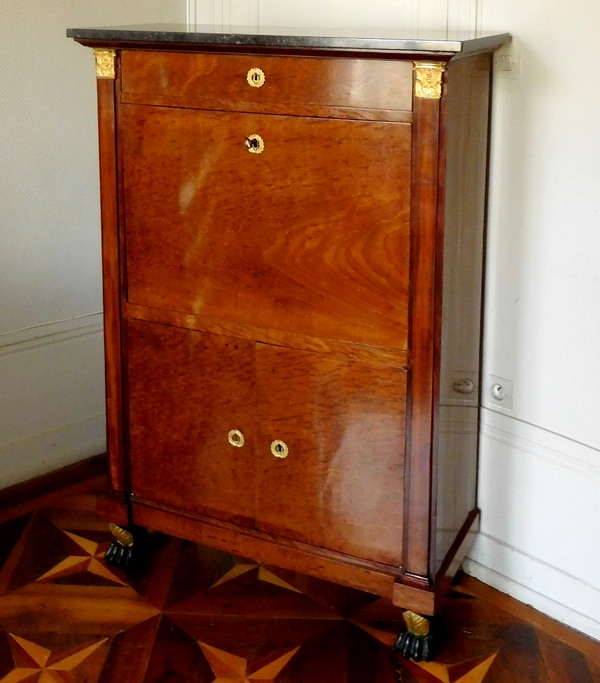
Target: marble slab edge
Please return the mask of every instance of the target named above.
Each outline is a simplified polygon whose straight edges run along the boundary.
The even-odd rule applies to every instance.
[[[232,46],[243,47],[296,48],[304,49],[308,48],[342,50],[369,50],[403,52],[444,53],[463,53],[493,50],[509,40],[511,35],[505,33],[464,40],[438,40],[362,37],[299,35],[243,33],[178,31],[138,29],[131,27],[109,27],[105,28],[71,28],[67,30],[67,37],[77,40],[88,40],[102,42],[153,43]]]

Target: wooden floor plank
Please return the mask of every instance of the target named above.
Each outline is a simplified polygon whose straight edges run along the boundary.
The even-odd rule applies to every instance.
[[[397,669],[402,669],[402,683],[600,683],[600,645],[466,575],[450,590],[442,612],[439,650],[435,662],[427,664],[402,661],[390,650],[402,622],[401,613],[390,602],[367,594],[160,534],[151,534],[147,561],[126,576],[105,564],[102,554],[110,537],[106,524],[95,512],[96,493],[104,487],[100,477],[24,502],[0,514],[0,681],[85,681],[89,683],[213,683],[220,680],[230,683],[398,683]]]
[[[591,660],[600,666],[600,643],[559,622],[558,622],[529,606],[517,601],[472,577],[463,574],[460,584],[469,590],[483,601],[495,605],[510,614],[535,626],[554,638],[582,652]]]

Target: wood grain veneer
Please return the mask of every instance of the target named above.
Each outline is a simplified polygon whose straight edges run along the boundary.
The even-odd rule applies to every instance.
[[[154,52],[149,55],[142,51],[124,50],[121,55],[122,71],[121,89],[123,100],[149,104],[170,104],[178,107],[242,111],[259,107],[261,111],[271,113],[294,113],[297,106],[343,108],[348,112],[361,109],[410,111],[412,107],[412,63],[405,61],[358,59],[351,60],[255,55],[178,54],[171,52]],[[263,86],[252,87],[246,78],[252,68],[260,68],[265,78]]]
[[[128,354],[131,489],[134,494],[182,509],[236,521],[241,524],[253,524],[255,513],[256,468],[255,463],[255,346],[247,341],[132,320],[127,327]],[[229,444],[228,433],[234,429],[241,430],[246,441],[241,448]]]
[[[436,574],[463,523],[477,506],[476,488],[479,434],[478,407],[481,388],[481,351],[484,266],[489,127],[491,96],[491,54],[482,54],[448,64],[449,79],[447,96],[442,117],[445,153],[441,170],[445,177],[443,202],[437,202],[441,214],[437,257],[437,291],[443,294],[437,298],[435,345],[439,364],[438,381],[433,395],[439,397],[434,414],[434,434],[438,434],[434,453],[436,478],[433,483],[433,503],[436,521],[432,528],[430,572]],[[469,378],[475,386],[471,394],[461,394],[453,389],[454,381]]]
[[[191,111],[174,108],[131,106],[124,106],[122,150],[124,165],[127,298],[130,303],[179,311],[285,331],[378,346],[405,349],[407,333],[409,232],[410,125],[393,123],[370,123]],[[251,155],[244,143],[247,136],[257,133],[265,139],[265,152]]]
[[[122,393],[122,366],[120,260],[120,230],[117,175],[116,123],[115,100],[115,83],[110,80],[99,79],[97,83],[99,127],[100,185],[102,240],[103,302],[104,306],[105,378],[107,421],[107,447],[109,456],[109,488],[121,491],[125,491],[125,455],[123,450]]]
[[[257,528],[358,557],[398,567],[402,561],[403,502],[401,494],[404,477],[404,416],[406,397],[406,373],[401,369],[257,344],[257,473]],[[269,447],[274,440],[282,440],[289,446],[289,455],[284,460],[273,456]]]
[[[440,410],[447,396],[447,377],[462,369],[451,349],[467,345],[475,378],[478,370],[491,52],[473,55],[398,53],[315,52],[201,45],[160,46],[109,41],[117,51],[117,79],[99,85],[111,493],[101,502],[103,513],[270,563],[383,595],[397,606],[432,614],[477,528],[475,484],[476,443],[460,454],[441,439]],[[414,86],[414,63],[431,58],[444,72],[441,98],[422,98]],[[252,67],[264,70],[264,86],[253,89],[245,78]],[[454,310],[467,311],[468,324],[453,332]],[[452,529],[437,528],[451,509],[456,512]],[[244,435],[241,448],[227,439],[233,429]],[[469,287],[460,286],[460,269],[469,269]],[[262,137],[263,149],[249,147],[251,135]],[[278,441],[285,445],[287,458],[272,449]],[[446,478],[464,466],[470,476]]]

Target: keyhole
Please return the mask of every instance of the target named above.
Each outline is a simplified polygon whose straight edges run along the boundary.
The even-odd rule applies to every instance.
[[[257,68],[253,68],[248,71],[247,76],[247,82],[251,87],[258,88],[262,87],[265,82],[265,74],[261,69]]]
[[[263,140],[258,134],[254,134],[249,136],[245,139],[245,144],[249,152],[253,154],[260,154],[264,151],[265,145]]]
[[[228,436],[228,440],[231,445],[235,447],[239,448],[243,447],[245,443],[245,439],[241,431],[234,429],[229,432]]]
[[[284,459],[288,457],[289,453],[288,446],[285,442],[278,440],[274,440],[271,445],[271,451],[272,455],[278,458]]]

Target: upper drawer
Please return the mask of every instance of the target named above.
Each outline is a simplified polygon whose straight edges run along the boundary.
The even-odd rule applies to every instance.
[[[383,112],[412,111],[412,61],[301,57],[276,57],[241,55],[227,55],[123,50],[121,54],[122,74],[122,99],[126,102],[254,112],[277,113],[319,114],[319,109],[324,109],[323,115],[331,115],[330,108],[342,108],[345,118],[397,118]]]

